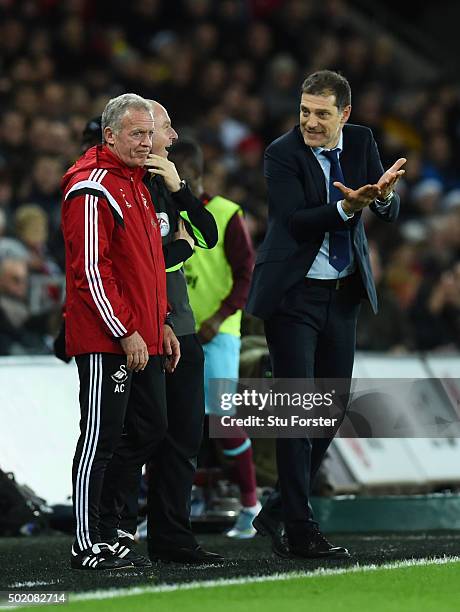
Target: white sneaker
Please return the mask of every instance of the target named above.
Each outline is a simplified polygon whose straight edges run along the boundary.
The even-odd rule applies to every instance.
[[[258,502],[255,507],[247,508],[243,507],[240,511],[237,519],[234,525],[225,535],[230,538],[239,539],[249,539],[254,537],[257,533],[252,524],[252,522],[261,509],[261,504]]]
[[[137,527],[136,535],[135,536],[135,540],[138,541],[146,540],[147,538],[147,518],[145,518]]]

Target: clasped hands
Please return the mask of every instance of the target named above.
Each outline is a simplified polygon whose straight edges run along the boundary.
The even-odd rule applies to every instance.
[[[368,184],[363,186],[356,190],[347,187],[340,182],[337,181],[332,184],[345,196],[341,206],[345,213],[349,215],[359,211],[368,206],[376,199],[385,200],[393,190],[394,187],[405,171],[400,168],[408,161],[404,158],[400,158],[382,175],[376,184]]]

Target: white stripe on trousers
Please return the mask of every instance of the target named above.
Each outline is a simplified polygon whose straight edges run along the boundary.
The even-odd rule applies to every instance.
[[[83,550],[92,546],[89,530],[89,491],[91,470],[99,436],[102,380],[102,354],[90,354],[90,363],[88,409],[85,436],[76,478],[75,494],[76,534],[78,546]],[[91,293],[102,317],[115,337],[124,335],[126,330],[119,320],[114,315],[112,307],[105,294],[98,268],[98,245],[97,206],[98,198],[88,194],[85,198],[85,269]],[[90,179],[100,183],[108,171],[103,169],[94,169],[90,175]]]
[[[89,532],[89,490],[91,470],[99,437],[102,381],[102,354],[89,354],[90,363],[88,403],[85,437],[77,473],[75,491],[76,537],[78,545],[81,550],[90,548],[92,544]]]

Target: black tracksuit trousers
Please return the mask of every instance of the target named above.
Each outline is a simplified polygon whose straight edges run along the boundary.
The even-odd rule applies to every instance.
[[[204,419],[204,357],[203,350],[195,333],[178,337],[181,347],[181,358],[174,374],[166,374],[166,386],[168,430],[164,439],[155,449],[148,463],[148,530],[149,550],[152,552],[173,546],[182,547],[192,547],[196,545],[190,522],[190,509],[191,493],[196,467],[196,459],[201,445]],[[134,534],[137,527],[138,497],[131,496],[122,514],[121,529]]]
[[[160,356],[151,356],[144,371],[136,373],[126,370],[126,355],[93,353],[76,356],[80,382],[80,406],[81,410],[80,433],[74,458],[72,470],[74,515],[76,528],[75,550],[85,550],[95,543],[117,538],[118,516],[128,497],[137,494],[142,466],[154,452],[165,436],[167,427],[166,401],[163,362]]]

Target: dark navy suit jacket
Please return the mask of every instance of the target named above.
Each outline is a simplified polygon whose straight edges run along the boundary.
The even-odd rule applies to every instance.
[[[335,205],[328,205],[325,177],[321,167],[310,147],[305,144],[298,125],[269,145],[265,152],[264,171],[268,189],[268,226],[265,238],[258,251],[246,311],[264,319],[268,318],[276,311],[286,291],[306,275],[316,257],[327,231],[348,229],[351,233],[353,247],[357,265],[363,288],[363,296],[368,298],[374,311],[377,312],[377,297],[369,260],[368,247],[360,211],[347,223],[342,219]],[[375,184],[384,172],[376,144],[370,129],[362,126],[345,124],[343,128],[343,147],[340,160],[346,186],[355,189],[367,184]],[[394,194],[388,207],[379,210],[375,203],[370,204],[371,211],[384,221],[391,222],[397,218],[399,211],[399,196]]]

